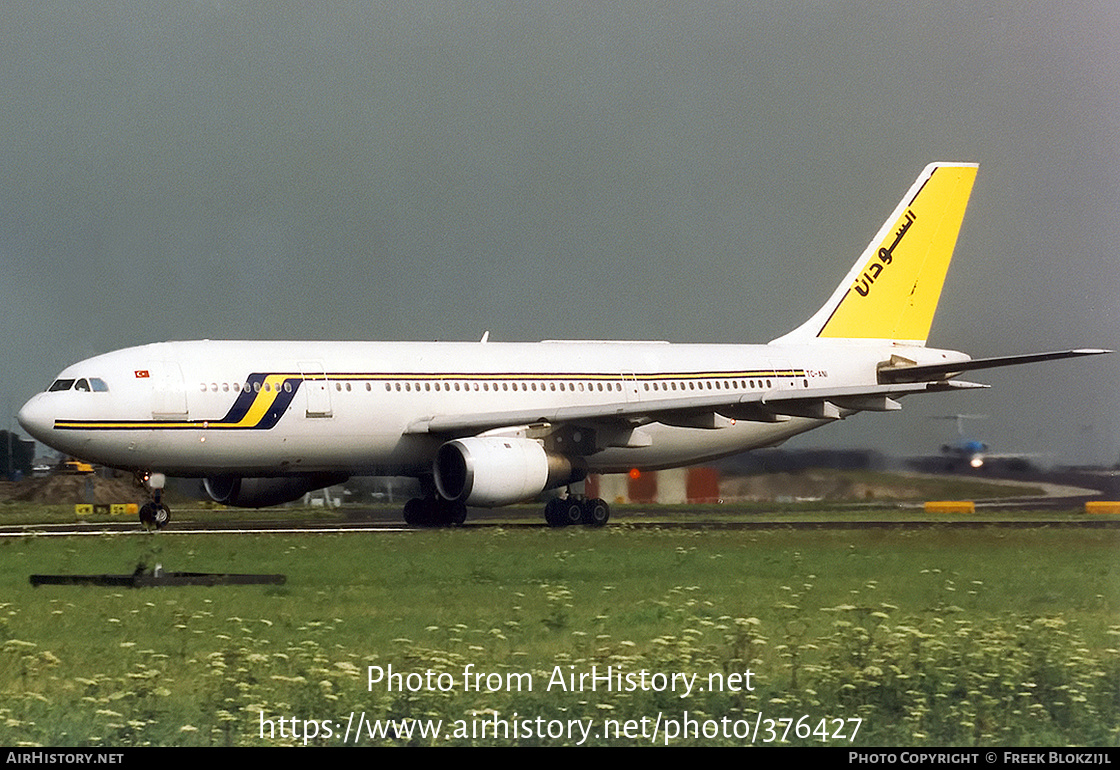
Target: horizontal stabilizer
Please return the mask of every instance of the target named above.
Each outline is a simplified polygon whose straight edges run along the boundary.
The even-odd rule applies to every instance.
[[[1113,351],[1101,349],[1077,349],[1071,350],[974,359],[952,363],[890,367],[879,369],[879,381],[884,384],[909,383],[926,381],[967,371],[1033,363],[1037,362],[1111,353]]]

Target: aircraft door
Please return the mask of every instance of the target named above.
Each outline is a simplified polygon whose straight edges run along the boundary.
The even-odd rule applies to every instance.
[[[621,379],[625,396],[627,402],[636,402],[640,401],[640,393],[638,381],[636,375],[632,372],[621,372]]]
[[[306,405],[306,418],[329,418],[333,415],[330,397],[329,382],[326,376],[324,368],[321,362],[300,362],[298,365],[303,378],[301,388],[305,391]]]
[[[152,390],[152,419],[188,419],[188,410],[185,383],[181,368],[177,362],[169,361],[152,362],[148,370],[135,372],[135,377],[141,379],[146,376],[151,378]]]
[[[788,361],[780,359],[772,359],[768,362],[774,371],[772,377],[767,379],[772,383],[769,389],[777,391],[782,390],[789,390],[795,388],[795,382],[792,376],[792,371]]]

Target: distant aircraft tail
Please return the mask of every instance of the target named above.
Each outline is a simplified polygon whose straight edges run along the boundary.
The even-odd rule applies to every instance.
[[[818,339],[852,339],[883,340],[923,346],[926,342],[978,167],[975,163],[933,163],[926,167],[825,305],[804,324],[772,342],[808,342]]]

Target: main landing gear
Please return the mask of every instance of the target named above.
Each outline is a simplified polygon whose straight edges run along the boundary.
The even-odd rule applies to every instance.
[[[162,491],[166,482],[166,476],[161,473],[137,473],[135,478],[138,485],[148,490],[151,499],[139,508],[139,519],[143,528],[147,530],[161,530],[170,522],[170,509],[162,501]]]
[[[578,498],[574,496],[570,496],[563,498],[554,498],[548,501],[545,507],[545,519],[550,527],[560,527],[581,524],[592,527],[600,527],[606,524],[609,519],[610,511],[609,506],[604,500],[597,498]]]
[[[550,527],[577,525],[600,527],[608,522],[610,515],[609,505],[602,499],[595,498],[589,499],[570,495],[564,498],[552,498],[545,506],[545,519]],[[435,495],[410,499],[403,508],[404,521],[411,527],[438,527],[461,526],[466,519],[467,509],[465,502],[449,501]]]
[[[467,507],[465,503],[460,501],[449,501],[435,495],[431,495],[423,498],[412,498],[405,504],[403,513],[405,521],[409,526],[424,527],[437,527],[460,526],[464,523],[467,513]]]

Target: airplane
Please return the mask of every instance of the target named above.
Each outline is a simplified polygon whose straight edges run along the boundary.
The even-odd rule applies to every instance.
[[[972,469],[977,470],[983,467],[989,450],[989,445],[977,439],[966,438],[964,434],[964,421],[986,419],[986,415],[957,414],[949,416],[936,416],[929,419],[948,420],[955,420],[957,429],[957,440],[951,443],[943,444],[940,448],[941,455],[948,459],[948,465],[950,470],[959,463]]]
[[[941,453],[949,459],[949,468],[952,469],[958,462],[962,462],[972,469],[977,470],[983,467],[988,457],[989,446],[985,443],[976,439],[963,439],[952,444],[941,445]]]
[[[925,345],[978,167],[972,163],[933,163],[925,168],[824,305],[802,325],[766,344],[672,344],[665,342],[546,341],[530,343],[448,342],[175,341],[145,345],[99,355],[68,367],[20,409],[17,421],[32,437],[69,455],[136,474],[151,498],[139,511],[145,528],[163,528],[171,516],[160,496],[167,476],[202,478],[205,491],[216,502],[253,508],[281,504],[354,475],[412,476],[419,479],[423,496],[409,500],[402,513],[408,525],[461,525],[470,506],[496,507],[536,498],[547,490],[562,490],[544,508],[547,524],[602,526],[611,516],[608,503],[576,493],[587,474],[654,470],[700,463],[749,450],[779,445],[791,437],[862,411],[896,411],[901,396],[988,387],[955,378],[966,371],[1110,352],[1091,348],[979,359]]]
[[[992,453],[988,444],[978,439],[965,437],[964,421],[988,419],[986,415],[956,414],[957,415],[934,416],[929,419],[956,421],[957,440],[940,446],[940,460],[947,463],[949,471],[959,467],[978,470],[997,462],[1009,463],[1015,461],[1023,464],[1041,455],[1030,453]]]

